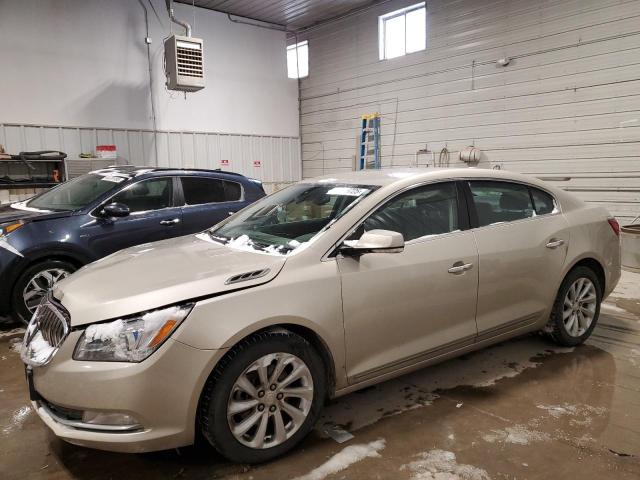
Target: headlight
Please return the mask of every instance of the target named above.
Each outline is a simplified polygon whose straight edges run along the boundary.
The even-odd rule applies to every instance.
[[[163,343],[186,317],[193,307],[192,303],[143,313],[131,318],[116,320],[112,322],[88,326],[76,345],[73,357],[76,360],[139,362],[145,359]]]
[[[6,223],[1,225],[0,226],[0,237],[4,236],[10,233],[24,225],[24,221],[17,221],[15,222]]]

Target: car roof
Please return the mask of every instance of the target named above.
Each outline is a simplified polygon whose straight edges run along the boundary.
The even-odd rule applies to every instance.
[[[358,185],[367,185],[386,186],[396,184],[412,184],[416,182],[443,179],[471,179],[469,178],[508,180],[538,185],[548,189],[552,187],[537,178],[509,171],[470,167],[465,168],[399,168],[353,171],[326,175],[303,180],[306,183],[340,183]]]
[[[242,178],[248,178],[243,175],[235,172],[225,171],[216,169],[176,168],[126,165],[115,165],[109,167],[88,172],[89,174],[106,175],[110,175],[120,177],[124,177],[128,179],[145,176],[153,176],[157,174],[189,175],[210,174],[226,176],[232,176]]]

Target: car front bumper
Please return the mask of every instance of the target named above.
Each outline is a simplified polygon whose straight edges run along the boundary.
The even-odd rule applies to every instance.
[[[147,359],[140,363],[76,361],[72,359],[73,350],[82,331],[73,331],[48,365],[33,368],[32,385],[35,397],[32,401],[34,409],[47,426],[59,437],[70,443],[87,447],[118,452],[145,452],[175,448],[192,444],[195,436],[197,406],[200,394],[211,370],[222,354],[222,350],[200,350],[170,339]],[[93,426],[60,412],[80,412],[87,411],[128,415],[136,420],[136,426]]]

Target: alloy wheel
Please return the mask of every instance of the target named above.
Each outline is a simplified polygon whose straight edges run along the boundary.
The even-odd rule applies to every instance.
[[[597,301],[596,288],[592,281],[583,277],[576,280],[567,291],[564,299],[562,319],[566,332],[573,337],[580,337],[588,330],[592,323],[596,313]]]
[[[35,274],[29,281],[23,291],[23,300],[27,309],[31,315],[33,314],[43,298],[54,285],[58,281],[68,276],[71,273],[61,268],[52,268],[43,270]]]
[[[314,388],[312,376],[308,367],[301,359],[292,354],[279,352],[266,355],[253,362],[237,379],[231,390],[227,407],[227,420],[232,434],[242,444],[253,449],[267,449],[281,444],[294,435],[304,423],[308,416],[313,402]]]

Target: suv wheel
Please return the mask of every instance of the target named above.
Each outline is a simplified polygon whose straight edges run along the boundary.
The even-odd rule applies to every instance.
[[[575,346],[583,343],[591,334],[597,322],[600,313],[601,295],[601,289],[595,273],[587,267],[576,267],[566,276],[560,288],[553,307],[549,321],[545,329],[558,344],[565,346]]]
[[[296,334],[285,331],[256,333],[231,349],[219,363],[204,388],[199,407],[199,420],[204,436],[223,456],[235,462],[246,463],[257,463],[266,461],[283,454],[302,440],[313,427],[320,413],[325,395],[325,383],[323,363],[317,352],[305,339]]]
[[[58,281],[66,277],[75,271],[76,267],[68,262],[60,260],[46,260],[29,267],[20,275],[14,287],[12,299],[13,308],[18,320],[26,324],[30,319],[42,299],[53,286]]]

